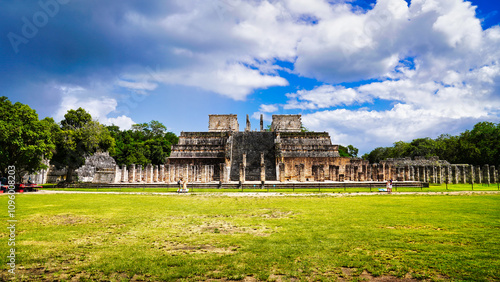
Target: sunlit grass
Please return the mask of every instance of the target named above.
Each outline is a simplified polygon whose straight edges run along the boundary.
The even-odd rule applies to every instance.
[[[68,279],[99,280],[200,280],[224,278],[238,280],[250,276],[259,280],[317,280],[334,280],[338,278],[355,278],[365,272],[373,276],[404,277],[455,280],[500,280],[500,195],[440,196],[410,195],[338,197],[236,197],[193,195],[176,196],[109,194],[60,194],[46,195],[26,194],[17,196],[18,224],[18,280]],[[6,235],[2,235],[0,249],[3,254],[7,252]],[[4,255],[0,259],[1,267],[6,270],[6,259]],[[0,196],[0,201],[5,205],[8,198]],[[3,280],[10,277],[3,270]]]
[[[374,187],[350,187],[348,182],[345,187],[333,188],[277,188],[269,188],[261,189],[256,187],[251,189],[246,188],[242,189],[223,189],[197,188],[189,187],[191,192],[201,193],[206,192],[215,193],[234,192],[258,192],[263,193],[267,192],[282,193],[351,193],[370,192],[372,193],[379,192],[379,189]],[[500,184],[495,183],[489,184],[430,184],[430,187],[426,188],[412,187],[394,187],[392,192],[442,192],[465,191],[500,191]],[[41,190],[71,191],[102,192],[133,192],[166,193],[176,192],[177,188],[174,187],[170,188],[151,188],[146,185],[144,187],[134,188],[102,188],[98,187],[90,188],[52,188],[51,186],[47,186]]]

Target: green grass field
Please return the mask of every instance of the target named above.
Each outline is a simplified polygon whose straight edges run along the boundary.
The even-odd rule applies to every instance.
[[[109,280],[113,281],[144,280],[186,281],[255,279],[275,281],[316,280],[367,280],[377,277],[389,279],[459,280],[492,281],[500,279],[500,195],[385,195],[332,197],[327,195],[303,197],[235,197],[202,195],[58,194],[43,195],[25,194],[17,196],[17,273],[14,277],[7,273],[6,255],[0,257],[2,270],[0,280],[15,278],[20,281],[31,280]],[[0,251],[4,254],[8,253],[7,232],[1,232]],[[0,201],[5,208],[8,197],[2,196]],[[4,211],[2,219],[8,221]]]
[[[330,188],[292,189],[258,189],[260,188],[252,189],[215,189],[199,188],[193,189],[190,187],[191,192],[202,193],[206,192],[213,193],[236,192],[258,192],[299,193],[339,193],[378,192],[378,188],[360,187],[353,188],[346,186],[346,188]],[[500,184],[474,184],[473,186],[470,184],[431,184],[429,188],[415,188],[399,187],[393,188],[394,192],[442,192],[465,191],[500,191]],[[44,189],[48,190],[63,191],[80,191],[103,192],[135,192],[166,193],[175,192],[178,188],[149,188],[146,186],[139,188],[57,188],[52,188],[54,184],[47,184]]]

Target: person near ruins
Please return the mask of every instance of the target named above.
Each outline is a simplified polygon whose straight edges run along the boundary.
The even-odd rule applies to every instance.
[[[177,183],[178,185],[177,193],[180,193],[183,186],[183,178],[180,178]]]
[[[388,185],[387,190],[390,195],[392,192],[392,180],[391,178],[388,182]]]
[[[187,188],[187,181],[184,181],[183,183],[183,187],[182,191],[183,193],[187,193],[189,190]]]
[[[386,185],[386,191],[390,194],[391,185],[389,180],[387,180]]]

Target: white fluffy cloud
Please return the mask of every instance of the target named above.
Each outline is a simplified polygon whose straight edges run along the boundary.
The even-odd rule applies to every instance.
[[[279,108],[278,105],[274,105],[270,104],[272,105],[261,105],[260,107],[260,111],[263,112],[270,113],[278,111]]]
[[[483,31],[470,3],[459,0],[413,0],[409,8],[404,0],[380,0],[368,13],[360,14],[344,10],[342,22],[335,19],[325,22],[324,32],[310,35],[299,44],[296,71],[301,74],[314,77],[328,83],[377,78],[375,82],[360,82],[359,86],[349,87],[326,84],[310,90],[302,90],[289,94],[287,103],[283,105],[283,109],[302,109],[312,113],[304,114],[303,121],[307,127],[314,130],[329,130],[335,143],[358,145],[363,151],[370,150],[377,146],[387,146],[396,141],[428,136],[434,137],[441,133],[455,133],[476,122],[484,120],[498,120],[500,105],[500,27],[496,26]],[[370,110],[375,100],[384,100],[390,105],[386,109]],[[348,110],[341,107],[357,105],[362,108]],[[350,40],[342,40],[342,36],[348,36]]]
[[[298,92],[286,95],[290,99],[286,105],[284,105],[284,109],[318,109],[346,105],[344,106],[351,105],[355,103],[363,103],[371,100],[369,95],[364,95],[352,88],[347,88],[339,86],[324,85],[309,91],[303,90],[299,90]]]
[[[122,115],[115,118],[108,118],[106,124],[111,125],[113,125],[112,124],[117,126],[122,130],[127,130],[132,128],[132,125],[136,124],[130,117],[123,115]]]
[[[60,105],[54,116],[55,120],[58,121],[63,120],[68,110],[83,108],[91,115],[93,119],[97,120],[101,123],[107,125],[113,124],[118,126],[123,130],[130,129],[132,125],[136,123],[129,117],[122,115],[115,118],[107,117],[117,113],[117,103],[116,99],[105,96],[95,96],[95,94],[103,91],[102,89],[93,89],[91,90],[80,87],[75,87],[62,86],[58,87],[62,94],[62,100]],[[105,89],[104,93],[108,93]]]
[[[141,42],[140,46],[116,57],[126,61],[117,73],[108,77],[108,85],[92,92],[83,87],[65,88],[61,106],[55,117],[61,119],[67,109],[82,106],[103,123],[132,124],[132,119],[121,114],[114,89],[126,89],[142,97],[149,92],[161,89],[162,84],[192,87],[209,93],[216,93],[237,101],[244,101],[258,89],[289,86],[292,90],[284,97],[263,98],[263,105],[251,116],[257,118],[263,112],[267,121],[281,106],[285,112],[296,113],[302,111],[304,124],[310,129],[331,131],[334,141],[370,149],[377,144],[390,145],[393,141],[429,136],[468,126],[477,121],[499,119],[500,102],[500,26],[495,26],[484,31],[472,5],[465,0],[412,0],[410,6],[405,0],[379,0],[369,9],[354,8],[349,0],[267,0],[259,1],[237,0],[185,0],[156,3],[161,11],[153,13],[131,8],[118,11],[119,26],[106,17],[96,26],[105,28],[115,43],[117,38],[122,48]],[[297,76],[311,79],[314,85],[307,89],[297,84]],[[379,101],[384,101],[384,108],[372,106]]]

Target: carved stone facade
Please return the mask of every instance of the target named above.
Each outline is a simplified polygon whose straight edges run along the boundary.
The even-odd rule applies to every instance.
[[[209,132],[181,132],[178,144],[172,146],[172,152],[164,165],[133,165],[118,167],[108,153],[100,153],[88,158],[86,164],[75,173],[80,181],[99,183],[173,183],[182,178],[187,181],[204,183],[213,182],[227,183],[231,181],[243,183],[247,181],[277,181],[281,182],[332,181],[338,182],[351,181],[385,181],[391,179],[395,181],[415,181],[435,183],[499,183],[499,174],[495,166],[485,165],[481,167],[463,164],[451,164],[436,158],[390,159],[373,164],[359,158],[340,157],[337,145],[333,145],[328,132],[301,132],[301,115],[274,115],[270,131],[264,131],[262,117],[259,131],[252,131],[248,116],[244,131],[239,131],[237,115],[209,115]],[[65,170],[58,171],[52,168],[37,175],[33,175],[31,179],[39,183],[64,181]]]
[[[219,132],[234,131],[238,131],[239,129],[239,125],[237,119],[237,115],[229,114],[231,115],[209,115],[209,132]]]
[[[301,126],[302,128],[301,119],[301,115],[273,115],[273,118],[271,126],[271,130],[275,132],[301,132]]]
[[[271,127],[272,131],[259,131],[252,131],[248,119],[246,124],[245,131],[241,132],[230,126],[219,126],[215,128],[215,125],[230,124],[226,121],[232,120],[231,124],[235,124],[236,115],[218,116],[210,116],[209,127],[209,132],[182,132],[179,138],[179,143],[173,146],[171,155],[166,164],[174,167],[195,166],[213,168],[213,181],[219,181],[223,183],[231,181],[281,181],[294,180],[299,181],[330,180],[330,166],[342,167],[343,173],[344,163],[350,163],[350,158],[340,158],[338,151],[338,145],[332,145],[330,137],[327,132],[301,132],[301,115],[274,115]]]

